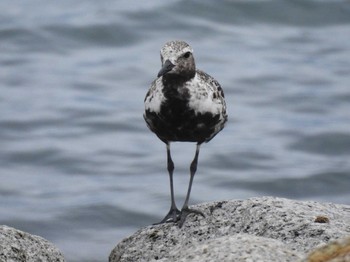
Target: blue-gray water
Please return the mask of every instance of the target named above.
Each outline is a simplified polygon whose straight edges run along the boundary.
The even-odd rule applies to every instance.
[[[168,179],[165,167],[165,146],[147,128],[142,117],[144,95],[160,68],[159,49],[167,40],[182,39],[193,45],[198,68],[208,72],[220,82],[225,92],[229,116],[229,121],[225,129],[201,149],[199,164],[190,204],[225,199],[239,199],[265,195],[350,204],[350,2],[345,0],[331,1],[311,0],[235,1],[65,1],[21,1],[1,0],[0,6],[0,224],[4,224],[42,236],[56,244],[63,252],[68,262],[106,261],[110,251],[119,241],[141,227],[159,221],[167,213],[170,203]],[[193,144],[175,143],[172,148],[175,165],[175,187],[178,204],[182,205],[188,181],[188,170],[195,148]]]

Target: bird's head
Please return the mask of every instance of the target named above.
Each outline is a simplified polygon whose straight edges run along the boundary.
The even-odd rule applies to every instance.
[[[182,41],[170,41],[165,44],[161,50],[160,54],[161,56],[162,67],[158,74],[158,78],[159,77],[167,75],[176,77],[177,76],[183,78],[192,78],[195,74],[196,69],[193,54],[193,49],[186,42]]]

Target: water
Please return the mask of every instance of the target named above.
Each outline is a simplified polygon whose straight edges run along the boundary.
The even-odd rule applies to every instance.
[[[347,0],[329,1],[159,1],[52,1],[16,1],[2,0],[0,7],[0,223],[43,236],[57,245],[63,252],[68,261],[106,261],[110,251],[120,240],[143,226],[159,221],[168,210],[170,202],[168,180],[165,165],[165,146],[147,128],[142,118],[144,97],[150,84],[160,68],[159,50],[166,41],[173,39],[184,39],[193,46],[198,67],[218,79],[225,91],[229,120],[225,129],[209,143],[202,146],[198,168],[190,204],[225,199],[242,199],[255,196],[269,195],[289,198],[350,204],[350,6]],[[194,144],[174,143],[173,156],[175,163],[175,187],[178,204],[182,205],[188,181],[188,169],[195,150]]]

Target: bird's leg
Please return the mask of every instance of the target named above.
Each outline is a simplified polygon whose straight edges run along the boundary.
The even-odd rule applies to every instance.
[[[174,164],[171,157],[170,148],[170,142],[166,143],[167,153],[167,167],[169,175],[170,184],[171,198],[171,205],[170,209],[168,213],[159,224],[167,222],[175,222],[179,220],[180,212],[177,207],[175,201],[174,193],[173,178]]]
[[[191,164],[190,169],[190,180],[186,197],[184,204],[181,210],[181,214],[179,223],[179,227],[181,228],[185,221],[187,216],[192,213],[201,215],[201,216],[205,217],[203,213],[201,211],[192,209],[189,209],[188,204],[190,196],[192,185],[195,173],[197,169],[198,157],[200,148],[200,144],[198,144],[197,143],[195,156]]]

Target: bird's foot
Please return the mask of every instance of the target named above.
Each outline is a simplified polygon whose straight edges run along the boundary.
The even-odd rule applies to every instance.
[[[204,219],[205,215],[199,210],[194,209],[190,209],[187,207],[183,207],[181,211],[178,224],[178,225],[180,229],[183,225],[188,215],[192,213],[194,214],[201,215]]]
[[[155,225],[166,223],[170,223],[172,222],[174,223],[180,220],[181,215],[181,211],[174,207],[175,208],[171,208],[167,215],[163,218],[163,220],[159,222],[154,224]]]

